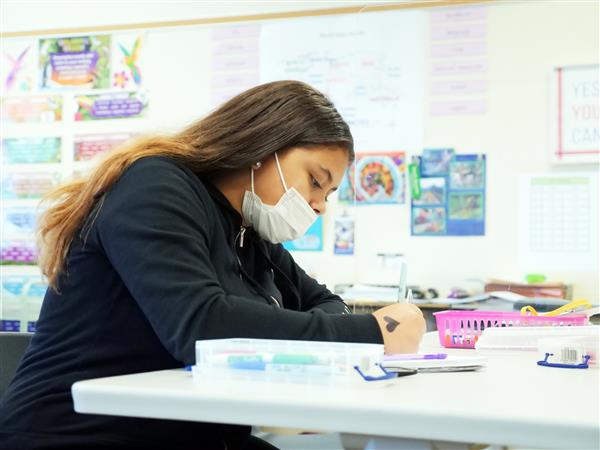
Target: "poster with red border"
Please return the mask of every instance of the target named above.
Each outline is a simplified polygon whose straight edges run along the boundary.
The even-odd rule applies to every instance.
[[[600,125],[599,64],[559,67],[555,69],[552,82],[554,93],[554,108],[555,113],[553,121],[555,125],[553,132],[552,161],[559,163],[598,163],[600,159]]]

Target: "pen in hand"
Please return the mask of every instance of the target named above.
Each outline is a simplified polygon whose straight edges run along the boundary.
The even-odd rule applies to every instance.
[[[398,292],[397,303],[401,303],[405,299],[406,291],[407,267],[407,264],[405,260],[401,261],[401,265],[399,285]]]

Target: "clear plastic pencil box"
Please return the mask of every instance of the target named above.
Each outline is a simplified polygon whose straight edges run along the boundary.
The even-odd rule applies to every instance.
[[[356,377],[357,373],[353,366],[357,366],[364,371],[369,371],[383,360],[384,346],[380,344],[372,344],[308,341],[234,338],[196,341],[196,363],[192,369],[194,379],[238,379],[284,381],[293,380],[302,382],[335,378]]]

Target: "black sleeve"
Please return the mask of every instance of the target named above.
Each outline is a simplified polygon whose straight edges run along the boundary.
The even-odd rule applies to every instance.
[[[165,158],[146,158],[137,162],[127,170],[106,196],[95,223],[98,239],[109,260],[146,316],[161,342],[173,356],[184,364],[192,364],[195,359],[194,347],[196,340],[235,337],[382,343],[382,338],[375,318],[370,315],[330,315],[318,310],[307,312],[291,311],[257,303],[244,298],[227,294],[218,281],[210,256],[211,230],[215,225],[214,211],[203,202],[212,201],[195,176]]]
[[[340,297],[329,291],[325,285],[320,284],[312,277],[307,274],[301,267],[297,265],[290,253],[280,244],[275,245],[270,245],[270,255],[272,260],[288,277],[300,294],[302,311],[311,311],[316,309],[321,310],[330,314],[348,314],[351,312],[349,308]]]

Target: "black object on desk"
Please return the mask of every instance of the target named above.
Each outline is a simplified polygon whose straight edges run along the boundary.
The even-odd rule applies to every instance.
[[[536,311],[541,312],[549,312],[562,306],[570,302],[564,299],[550,298],[525,298],[527,299],[520,300],[514,303],[513,310],[520,310],[524,307],[529,305],[533,307]]]

